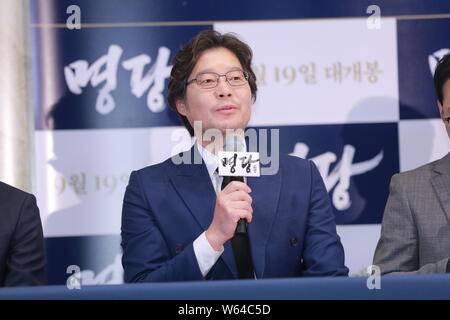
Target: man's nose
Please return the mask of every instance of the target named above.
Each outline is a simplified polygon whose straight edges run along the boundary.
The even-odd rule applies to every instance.
[[[218,97],[222,98],[231,96],[232,91],[230,86],[228,83],[225,75],[221,75],[223,76],[219,76],[218,83],[216,90],[216,93]],[[223,81],[222,79],[223,77]]]

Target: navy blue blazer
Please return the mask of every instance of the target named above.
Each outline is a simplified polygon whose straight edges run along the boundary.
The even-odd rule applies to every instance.
[[[123,203],[121,235],[122,239],[124,276],[126,282],[177,281],[203,280],[193,249],[193,241],[209,227],[213,217],[216,195],[205,164],[176,164],[169,158],[164,162],[132,172],[125,194]],[[313,162],[292,156],[280,155],[280,167],[277,174],[258,177],[248,177],[247,182],[252,191],[253,220],[248,226],[252,260],[257,278],[293,277],[304,276],[329,276],[348,275],[348,270],[344,264],[344,251],[336,231],[335,221],[329,198],[321,177]],[[224,251],[205,279],[237,279],[237,269],[230,241],[224,244]],[[194,146],[188,152],[192,155],[197,150]]]
[[[45,269],[46,262],[42,226],[36,200],[34,196],[4,183],[0,182],[0,286],[20,286],[43,285],[47,284],[47,277]]]

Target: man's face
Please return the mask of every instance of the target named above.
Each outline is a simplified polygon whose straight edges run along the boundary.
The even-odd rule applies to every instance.
[[[209,89],[202,89],[194,82],[187,86],[185,99],[176,101],[176,106],[179,113],[187,117],[190,123],[194,128],[194,121],[202,121],[202,127],[203,131],[212,128],[220,129],[223,133],[227,129],[245,129],[250,119],[252,99],[250,87],[248,83],[237,87],[232,87],[225,81],[225,77],[220,77],[217,87]],[[235,54],[227,49],[221,47],[207,50],[202,53],[188,79],[188,81],[196,78],[199,73],[208,72],[212,72],[223,75],[232,70],[243,70],[242,66]]]
[[[439,110],[441,115],[442,120],[443,119],[447,117],[450,117],[450,79],[444,83],[443,90],[443,102],[442,104],[438,101]],[[450,124],[446,121],[444,121],[447,132],[449,137],[450,137]]]

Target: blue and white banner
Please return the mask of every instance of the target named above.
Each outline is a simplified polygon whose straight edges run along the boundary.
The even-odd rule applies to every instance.
[[[366,11],[370,2],[346,0],[338,3],[318,1],[285,1],[283,6],[253,1],[200,2],[174,1],[53,1],[31,0],[33,77],[36,135],[37,197],[43,223],[49,261],[50,283],[63,284],[71,274],[70,266],[79,266],[83,284],[122,283],[120,225],[123,196],[131,171],[160,162],[190,146],[189,136],[167,104],[167,85],[173,57],[180,47],[202,30],[213,29],[223,32],[233,32],[250,45],[254,53],[253,67],[257,76],[258,96],[253,108],[250,126],[257,129],[279,129],[280,152],[313,160],[321,173],[330,196],[346,256],[346,263],[352,275],[363,274],[371,263],[389,190],[390,177],[395,173],[413,168],[445,155],[450,147],[442,122],[438,118],[432,75],[437,59],[450,50],[449,17],[431,18],[403,17],[407,14],[446,13],[447,4],[429,6],[424,13],[417,1],[411,1],[411,8],[405,8],[382,0],[380,5],[381,17],[374,25]],[[70,5],[78,5],[82,29],[70,28],[66,23],[74,11],[67,10]]]

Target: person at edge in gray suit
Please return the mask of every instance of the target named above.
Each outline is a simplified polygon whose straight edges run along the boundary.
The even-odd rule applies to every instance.
[[[390,193],[385,210],[382,224],[381,235],[375,251],[373,264],[379,267],[382,274],[417,274],[450,273],[450,152],[447,155],[440,159],[413,170],[394,175],[391,180]],[[441,118],[450,138],[450,54],[446,54],[438,63],[434,76],[434,83],[438,98],[437,102]]]

